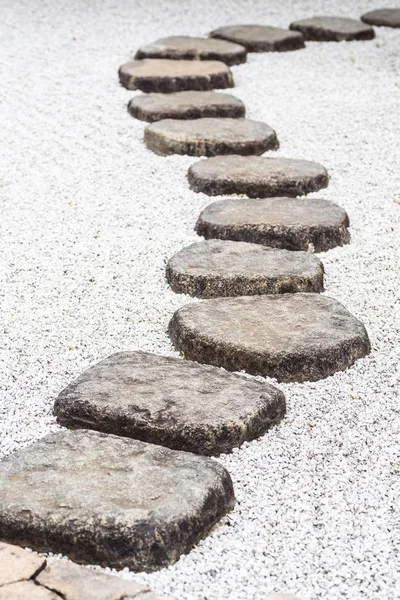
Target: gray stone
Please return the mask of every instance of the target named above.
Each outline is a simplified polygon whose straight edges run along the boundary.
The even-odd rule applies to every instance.
[[[88,370],[62,392],[55,403],[55,413],[60,424],[74,428],[86,427],[163,445],[175,449],[210,455],[230,452],[232,448],[261,435],[282,418],[285,411],[285,402],[283,394],[275,388],[237,376],[222,370],[179,359],[141,352],[122,352],[109,357]]]
[[[362,15],[361,19],[366,23],[372,25],[379,26],[383,26],[395,28],[400,28],[400,8],[384,8],[371,11]]]
[[[250,197],[259,197],[288,196],[293,197],[306,194],[327,187],[329,179],[326,169],[317,163],[303,160],[254,156],[246,157],[235,155],[208,158],[197,162],[190,167],[188,174],[189,183],[192,190],[210,195],[244,194]]]
[[[0,600],[60,600],[60,596],[52,591],[37,585],[32,581],[22,581],[0,587]]]
[[[160,155],[178,154],[196,156],[211,156],[227,154],[246,155],[259,155],[269,150],[276,150],[279,145],[275,131],[267,125],[261,122],[244,119],[234,119],[202,118],[193,120],[181,120],[167,119],[148,125],[144,132],[144,139],[146,146],[154,152]]]
[[[210,36],[214,38],[218,38],[231,41],[239,44],[245,47],[248,52],[290,51],[304,48],[304,38],[302,34],[284,29],[275,27],[259,25],[240,25],[236,26],[229,26],[220,28],[211,32]]]
[[[357,20],[346,18],[331,16],[318,16],[294,22],[290,25],[290,29],[301,32],[306,40],[315,41],[338,41],[369,40],[375,37],[374,30],[369,26]]]
[[[290,198],[279,197],[259,199],[235,198],[215,202],[209,205],[202,211],[196,224],[196,232],[208,239],[213,238],[249,242],[290,250],[312,250],[319,252],[349,243],[350,235],[348,230],[349,222],[347,213],[339,206],[329,201],[313,198]]]
[[[290,292],[323,292],[323,265],[317,257],[309,253],[281,250],[244,242],[210,240],[205,242],[196,243],[183,249],[169,260],[166,270],[167,279],[175,293],[183,293],[203,298],[268,294],[278,294]]]
[[[211,299],[186,305],[176,311],[169,325],[169,333],[176,348],[185,354],[188,359],[219,366],[235,371],[244,370],[251,374],[274,377],[280,381],[297,381],[318,380],[345,369],[370,352],[370,343],[364,326],[337,301],[317,294],[292,294]]]
[[[137,441],[87,430],[75,431],[63,431],[46,437],[27,448],[4,459],[0,464],[0,529],[3,539],[13,543],[29,545],[37,550],[63,554],[76,561],[111,567],[150,571],[169,565],[191,549],[234,504],[232,483],[228,472],[214,460]]]
[[[196,119],[204,117],[223,118],[240,118],[245,116],[245,107],[242,101],[232,95],[210,91],[184,91],[168,94],[163,94],[159,93],[139,95],[131,99],[128,105],[128,110],[132,116],[138,119],[149,122],[154,122],[165,119]]]
[[[240,64],[246,62],[246,49],[242,46],[238,44],[222,40],[218,40],[206,38],[185,36],[170,36],[141,47],[135,55],[135,59],[155,58],[179,60],[215,60],[223,62],[230,66]]]
[[[42,557],[34,553],[24,550],[20,547],[0,542],[0,586],[13,583],[24,580],[27,580],[35,576],[40,570],[44,568],[46,564],[46,560]]]
[[[134,60],[121,66],[119,70],[119,76],[121,84],[128,89],[133,90],[139,89],[145,92],[159,92],[168,93],[189,90],[210,90],[214,88],[228,88],[234,86],[232,73],[227,65],[219,61],[194,61],[162,59],[145,59],[141,60]]]

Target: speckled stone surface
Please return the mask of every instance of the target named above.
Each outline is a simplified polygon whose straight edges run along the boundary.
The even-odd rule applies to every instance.
[[[222,27],[211,32],[210,37],[228,40],[240,44],[246,48],[248,52],[290,51],[304,48],[304,38],[302,34],[285,29],[275,27],[260,25],[239,25],[233,26]]]
[[[395,28],[400,28],[400,8],[384,8],[382,9],[377,9],[364,14],[363,14],[361,18],[365,23],[376,26],[383,26]]]
[[[374,30],[368,25],[358,20],[340,17],[330,16],[317,16],[293,22],[289,29],[301,32],[306,40],[315,41],[342,41],[365,40],[373,39],[375,36]]]

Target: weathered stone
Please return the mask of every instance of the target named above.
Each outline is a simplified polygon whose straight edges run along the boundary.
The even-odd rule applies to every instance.
[[[167,279],[175,293],[183,293],[203,298],[268,294],[277,294],[291,292],[323,292],[323,265],[316,256],[303,252],[292,252],[243,242],[210,240],[205,242],[196,243],[183,249],[169,260],[166,270]]]
[[[259,155],[268,150],[276,150],[279,145],[275,131],[265,123],[244,119],[234,119],[202,118],[194,120],[181,120],[167,119],[148,125],[144,132],[144,141],[148,148],[160,155],[179,154],[195,156],[212,156],[225,154],[248,155]]]
[[[179,359],[141,352],[122,352],[109,357],[88,370],[62,392],[55,403],[55,413],[60,424],[74,428],[86,427],[167,446],[174,449],[190,451],[200,454],[210,455],[230,452],[232,448],[261,435],[282,418],[285,411],[285,402],[283,394],[275,388],[239,377],[222,370]]]
[[[128,110],[132,116],[138,119],[149,122],[154,122],[165,119],[196,119],[205,117],[222,118],[240,118],[245,116],[245,107],[242,101],[232,95],[210,91],[184,91],[175,93],[167,94],[156,93],[139,95],[131,99],[128,105]]]
[[[302,34],[284,29],[275,27],[259,25],[240,25],[236,26],[229,26],[220,28],[211,32],[210,37],[223,39],[237,43],[245,47],[248,52],[290,51],[304,48],[304,38]]]
[[[338,41],[369,40],[375,37],[374,30],[369,26],[357,20],[346,18],[330,16],[318,16],[294,22],[290,25],[290,29],[301,32],[306,40],[317,41]]]
[[[362,15],[361,19],[366,23],[372,25],[379,26],[383,26],[395,28],[400,28],[400,8],[385,8],[371,11]]]
[[[129,62],[121,66],[119,70],[119,76],[121,84],[128,89],[133,90],[137,89],[147,92],[159,92],[168,93],[186,90],[210,90],[214,88],[228,88],[234,86],[232,73],[227,65],[219,61],[181,61],[166,59],[144,59]]]
[[[0,542],[0,586],[32,578],[46,565],[46,560],[42,557],[27,551],[17,546]]]
[[[339,206],[326,200],[311,198],[290,198],[278,197],[256,199],[238,198],[228,199],[215,202],[209,205],[202,211],[196,224],[196,232],[207,239],[212,238],[249,242],[290,250],[312,250],[319,252],[349,243],[350,235],[348,230],[349,222],[347,213]]]
[[[281,381],[296,381],[319,380],[347,367],[370,352],[370,343],[364,326],[337,301],[319,294],[292,294],[212,299],[186,305],[176,311],[169,325],[170,336],[176,348],[185,354],[188,359],[219,366],[235,371],[244,370],[253,375],[271,376]]]
[[[40,551],[49,551],[69,556],[72,560],[111,567],[151,571],[175,562],[181,554],[189,551],[234,504],[232,483],[228,472],[214,460],[137,441],[87,430],[77,431],[64,431],[47,436],[30,447],[6,458],[0,464],[0,530],[4,540],[30,546]]]
[[[188,174],[189,183],[192,190],[210,195],[244,194],[250,197],[260,198],[278,196],[288,196],[293,197],[306,194],[327,187],[329,179],[326,169],[317,163],[303,160],[254,156],[245,157],[236,155],[214,157],[199,161],[190,167]]]
[[[155,58],[179,60],[215,60],[223,62],[229,66],[244,63],[246,60],[246,49],[242,46],[238,44],[222,40],[218,40],[207,38],[184,36],[171,36],[157,40],[153,43],[143,46],[136,52],[135,59]]]
[[[0,600],[60,600],[60,596],[44,587],[36,585],[33,581],[23,581],[11,584],[0,587]]]

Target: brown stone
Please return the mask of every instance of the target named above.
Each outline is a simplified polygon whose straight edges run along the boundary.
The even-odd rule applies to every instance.
[[[395,28],[400,28],[400,8],[384,8],[380,9],[374,10],[364,14],[361,18],[365,23],[376,26],[383,26]]]
[[[346,18],[330,16],[318,16],[294,22],[290,25],[290,29],[301,32],[306,40],[315,41],[337,41],[369,40],[375,37],[374,30],[369,26],[357,20]]]
[[[214,38],[218,38],[231,41],[240,44],[246,48],[248,52],[290,51],[305,48],[304,39],[302,34],[284,29],[275,27],[260,25],[240,25],[236,26],[229,26],[220,28],[211,32],[210,36]]]
[[[17,546],[0,542],[0,586],[32,578],[46,565],[46,560],[42,557],[34,553],[25,550]]]

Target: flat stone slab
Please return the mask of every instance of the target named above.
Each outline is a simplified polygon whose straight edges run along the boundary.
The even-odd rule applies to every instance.
[[[290,51],[300,49],[305,47],[303,34],[285,29],[275,27],[259,25],[238,25],[223,27],[215,30],[210,33],[210,37],[228,40],[239,44],[245,47],[248,52]]]
[[[217,195],[242,194],[257,198],[280,196],[288,196],[293,197],[303,195],[327,187],[329,180],[327,170],[318,163],[302,160],[253,156],[246,157],[235,155],[228,155],[209,158],[195,163],[190,168],[188,172],[188,178],[191,189],[197,192],[202,192],[212,196]]]
[[[180,60],[215,60],[223,62],[228,65],[236,65],[246,62],[246,49],[241,45],[227,41],[207,38],[184,36],[172,36],[160,39],[150,44],[140,47],[135,56],[135,59],[154,58]]]
[[[175,562],[182,553],[187,553],[234,504],[232,483],[228,472],[214,460],[134,440],[87,430],[75,431],[63,431],[46,437],[27,448],[4,459],[0,464],[0,529],[3,539],[41,551],[63,554],[75,561],[117,568],[127,568],[137,571],[152,571]]]
[[[370,344],[365,327],[336,300],[316,294],[292,294],[210,299],[186,305],[176,311],[169,325],[169,333],[176,348],[190,360],[221,366],[232,371],[244,370],[251,374],[274,377],[280,381],[297,381],[318,380],[345,369],[370,352]]]
[[[128,105],[128,110],[132,116],[138,119],[149,122],[154,122],[166,119],[196,119],[204,117],[223,118],[240,118],[245,116],[245,106],[242,101],[232,95],[210,91],[185,91],[168,94],[155,93],[137,96],[131,99]]]
[[[60,600],[60,596],[45,587],[38,586],[32,581],[23,581],[0,587],[0,600]]]
[[[292,252],[244,242],[209,240],[188,246],[173,256],[167,264],[166,277],[174,292],[205,298],[235,296],[305,292],[323,292],[323,280],[324,270],[321,261],[312,254],[304,252]]]
[[[379,26],[383,26],[395,28],[400,28],[400,8],[384,8],[371,11],[362,15],[361,19],[366,23],[372,25]]]
[[[248,242],[290,250],[312,250],[319,252],[349,243],[350,235],[348,230],[349,220],[347,212],[337,205],[326,200],[313,198],[296,198],[277,197],[260,199],[234,198],[215,202],[207,206],[200,215],[195,228],[198,234],[208,239],[212,238]]]
[[[233,87],[233,77],[229,68],[225,63],[218,61],[195,61],[160,59],[145,59],[141,60],[134,60],[121,66],[119,70],[120,83],[126,88],[132,90],[141,90],[145,92],[156,92],[169,93],[187,90],[210,90],[216,88],[226,88]]]
[[[360,21],[353,19],[331,16],[317,16],[310,18],[294,22],[290,25],[290,29],[301,32],[306,40],[315,41],[338,41],[369,40],[375,37],[374,31],[371,26],[366,25]]]
[[[4,585],[14,583],[32,578],[45,566],[46,560],[42,557],[13,545],[7,544],[0,542],[0,587]]]
[[[192,451],[198,454],[213,455],[230,452],[233,448],[264,433],[284,416],[285,402],[283,394],[276,388],[236,376],[222,370],[179,359],[142,352],[122,352],[111,356],[87,370],[61,393],[56,401],[54,411],[60,424],[74,428],[84,427],[159,444],[178,450]]]
[[[280,146],[275,131],[265,123],[244,119],[234,119],[202,118],[193,120],[181,120],[167,119],[148,125],[144,132],[144,140],[147,147],[157,154],[162,155],[178,154],[196,156],[212,156],[228,154],[245,155],[259,155],[269,150],[275,150]]]

